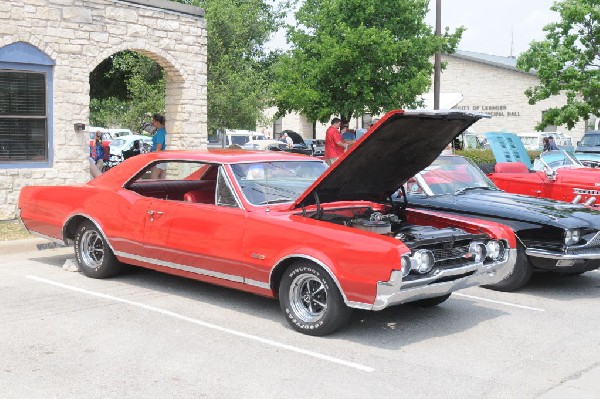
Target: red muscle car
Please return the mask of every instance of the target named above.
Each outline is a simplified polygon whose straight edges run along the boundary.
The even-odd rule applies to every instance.
[[[451,140],[479,119],[478,115],[455,112],[425,113],[396,111],[389,113],[330,168],[314,157],[280,152],[227,150],[164,151],[132,157],[88,183],[64,187],[24,187],[19,202],[21,219],[29,230],[47,237],[73,244],[80,270],[89,277],[98,278],[113,276],[127,263],[279,299],[285,318],[295,330],[312,335],[324,335],[341,327],[348,319],[353,308],[376,310],[412,301],[422,306],[434,306],[446,300],[454,290],[476,285],[496,283],[511,274],[516,258],[516,241],[513,232],[502,224],[432,211],[418,210],[391,202],[391,196],[408,179],[433,161]],[[165,180],[149,180],[150,169],[159,165],[168,172]]]
[[[559,150],[544,152],[530,165],[528,160],[516,154],[520,153],[526,154],[523,144],[514,134],[505,133],[495,136],[486,136],[491,140],[496,139],[499,143],[504,145],[494,146],[492,141],[492,148],[497,160],[510,162],[497,162],[494,166],[494,172],[488,175],[498,188],[511,193],[521,194],[595,206],[600,205],[600,169],[587,167],[580,162],[575,155],[567,151]]]

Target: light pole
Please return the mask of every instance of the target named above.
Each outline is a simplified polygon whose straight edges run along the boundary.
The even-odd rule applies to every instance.
[[[439,109],[440,95],[440,89],[441,67],[441,55],[439,51],[435,53],[434,66],[434,109],[437,110]],[[436,0],[436,21],[435,36],[441,36],[441,0]]]

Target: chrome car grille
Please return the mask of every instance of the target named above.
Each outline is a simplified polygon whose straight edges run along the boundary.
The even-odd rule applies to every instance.
[[[433,252],[435,258],[434,269],[445,269],[460,266],[472,262],[472,258],[468,257],[470,241],[459,241],[452,243],[449,242],[440,244],[424,246],[419,247],[418,249],[427,249]]]
[[[459,258],[463,258],[469,251],[469,245],[465,245],[446,249],[445,248],[437,249],[431,249],[435,257],[436,263]]]

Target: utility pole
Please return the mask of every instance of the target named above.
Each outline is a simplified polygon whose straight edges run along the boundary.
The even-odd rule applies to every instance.
[[[441,67],[441,55],[439,51],[435,53],[434,68],[434,109],[437,110],[439,109],[440,97],[440,89]],[[436,21],[435,36],[441,36],[441,0],[436,0]]]

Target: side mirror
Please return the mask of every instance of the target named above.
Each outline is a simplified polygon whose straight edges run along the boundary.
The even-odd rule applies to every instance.
[[[581,141],[577,141],[576,145],[579,146],[581,145]]]
[[[555,181],[557,177],[557,172],[554,170],[549,169],[548,167],[544,167],[544,171],[548,179],[552,181]]]

